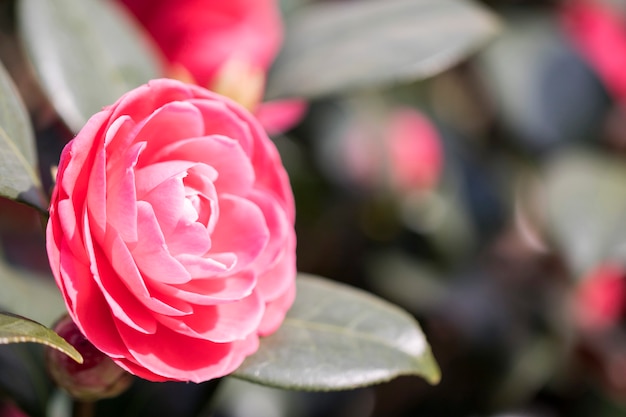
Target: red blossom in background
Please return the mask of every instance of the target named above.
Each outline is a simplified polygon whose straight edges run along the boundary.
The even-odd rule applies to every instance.
[[[158,45],[169,62],[169,76],[198,84],[211,90],[230,97],[251,110],[261,112],[260,121],[269,133],[278,133],[294,125],[302,116],[307,107],[303,100],[288,100],[276,102],[277,106],[261,104],[264,90],[266,74],[281,47],[283,36],[283,22],[276,0],[234,0],[230,1],[202,0],[120,0],[142,24]]]
[[[560,18],[566,34],[595,71],[611,95],[620,102],[626,103],[626,19],[617,9],[602,1],[596,0],[574,0],[564,2],[560,12]]]
[[[613,326],[619,322],[626,309],[626,273],[623,267],[614,264],[608,263],[596,268],[586,276],[576,290],[574,298],[574,319],[581,328],[598,331]]]

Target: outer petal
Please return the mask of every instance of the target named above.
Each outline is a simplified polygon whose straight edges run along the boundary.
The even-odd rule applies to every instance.
[[[289,237],[285,240],[283,248],[272,264],[259,276],[258,283],[256,288],[259,292],[265,301],[269,302],[282,295],[294,281],[296,274],[295,240],[295,234],[292,232]]]
[[[233,370],[233,364],[240,364],[245,357],[238,345],[246,345],[250,343],[245,341],[237,343],[218,343],[189,337],[173,331],[164,326],[159,327],[154,337],[135,332],[121,324],[118,330],[133,358],[126,358],[157,375],[168,379],[198,382],[202,382],[222,376]],[[156,345],[154,339],[159,341]]]
[[[258,334],[261,336],[266,336],[276,331],[283,321],[287,312],[295,300],[296,290],[295,282],[292,282],[288,289],[276,299],[266,305],[265,313],[258,329]]]

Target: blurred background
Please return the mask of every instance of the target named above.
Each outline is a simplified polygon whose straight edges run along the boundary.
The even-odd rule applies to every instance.
[[[474,2],[496,19],[497,33],[451,64],[413,80],[405,78],[309,95],[307,111],[299,124],[273,137],[291,177],[297,204],[298,270],[326,277],[368,290],[410,311],[421,324],[443,373],[440,385],[431,386],[417,377],[403,377],[375,387],[337,393],[303,393],[261,387],[228,377],[217,387],[213,401],[206,401],[216,384],[149,384],[138,381],[126,395],[99,403],[98,415],[149,415],[237,417],[403,417],[416,416],[449,417],[626,417],[626,15],[625,0],[493,1]],[[36,212],[4,201],[0,211],[3,251],[8,262],[47,274],[43,237]],[[0,351],[0,385],[9,398],[24,398],[36,392],[54,395],[47,381],[34,390],[19,355],[38,357],[37,348],[13,347]],[[68,133],[60,121],[42,111],[38,114],[46,120],[36,132],[42,167],[56,160]],[[425,39],[435,41],[465,22],[460,19],[441,20]],[[366,36],[354,46],[372,50],[371,60],[385,59]],[[314,1],[283,1],[286,20],[304,4]],[[270,72],[268,94],[274,91]],[[37,406],[25,411],[37,416]],[[317,68],[332,67],[328,61]]]

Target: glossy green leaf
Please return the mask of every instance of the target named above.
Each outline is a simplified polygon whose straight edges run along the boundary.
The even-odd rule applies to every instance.
[[[40,81],[58,113],[73,131],[79,131],[90,116],[116,101],[122,94],[160,75],[160,65],[152,47],[146,43],[146,37],[115,2],[100,0],[20,0],[18,9],[21,34]]]
[[[297,298],[281,327],[274,334],[262,339],[260,349],[245,361],[234,375],[241,378],[266,385],[290,389],[315,390],[343,390],[387,381],[400,375],[420,375],[433,384],[440,380],[440,372],[421,329],[413,317],[398,307],[361,290],[315,276],[300,274],[297,280]]]
[[[64,353],[79,363],[84,362],[81,354],[71,345],[52,330],[34,321],[22,317],[4,313],[0,313],[0,344],[5,344],[31,342],[46,345]]]
[[[554,241],[561,249],[572,271],[581,276],[599,263],[609,259],[626,260],[626,164],[618,158],[590,152],[565,152],[556,159],[552,160],[545,175],[546,225]]]
[[[448,68],[473,52],[496,34],[500,28],[499,21],[493,15],[477,4],[466,0],[365,0],[356,2],[318,2],[303,6],[287,16],[285,44],[269,76],[267,90],[267,97],[296,96],[313,97],[345,90],[398,81],[411,81],[431,76]]]
[[[47,204],[43,195],[41,183],[37,170],[37,159],[33,131],[26,110],[12,81],[4,67],[0,64],[0,196],[5,197],[28,204],[42,210],[46,210]]]

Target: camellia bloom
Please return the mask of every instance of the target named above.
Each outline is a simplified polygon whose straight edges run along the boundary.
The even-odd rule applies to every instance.
[[[91,343],[131,373],[152,381],[178,380],[199,382],[229,374],[258,348],[258,337],[276,331],[295,296],[295,207],[289,181],[276,149],[254,117],[231,100],[197,86],[162,78],[127,93],[114,104],[93,116],[62,153],[51,201],[47,235],[47,248],[51,267],[73,320]]]
[[[170,65],[169,76],[188,82],[192,82],[229,97],[255,112],[259,111],[259,121],[271,133],[285,130],[301,118],[306,108],[305,102],[301,100],[284,100],[262,104],[266,74],[280,48],[283,38],[283,26],[281,14],[276,0],[120,0],[145,28],[163,52]]]

